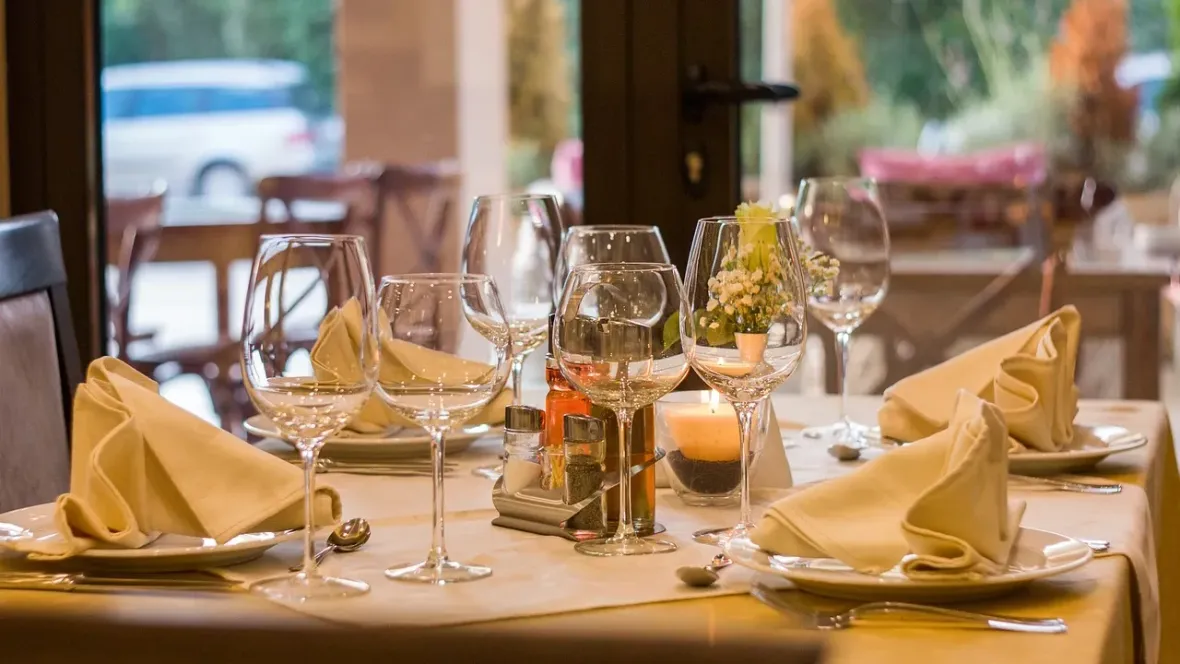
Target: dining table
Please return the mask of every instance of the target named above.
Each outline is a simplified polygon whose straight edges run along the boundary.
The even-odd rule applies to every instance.
[[[439,587],[392,582],[382,576],[386,566],[420,559],[430,542],[431,480],[427,477],[391,477],[325,473],[318,480],[336,488],[343,500],[343,518],[364,517],[373,525],[373,539],[359,551],[328,556],[324,571],[362,579],[372,586],[371,594],[353,599],[284,606],[248,593],[192,593],[174,592],[70,593],[0,590],[0,633],[6,616],[69,615],[81,624],[98,616],[118,616],[122,626],[169,624],[210,630],[276,626],[295,628],[308,642],[342,624],[381,629],[481,625],[488,633],[563,635],[617,642],[650,638],[775,642],[824,641],[825,662],[1067,662],[1071,664],[1180,662],[1180,526],[1176,506],[1180,500],[1180,477],[1166,408],[1158,402],[1082,400],[1077,422],[1120,426],[1146,435],[1146,445],[1105,459],[1083,475],[1123,484],[1123,492],[1112,495],[1073,493],[1013,481],[1008,491],[1028,503],[1022,525],[1082,538],[1109,540],[1111,549],[1080,568],[995,599],[965,603],[966,608],[1021,617],[1059,617],[1069,625],[1065,635],[1023,634],[977,629],[951,629],[921,623],[862,626],[821,633],[762,604],[747,592],[758,575],[737,565],[722,572],[718,586],[697,590],[681,585],[674,573],[679,565],[706,565],[717,549],[691,541],[691,532],[699,527],[728,525],[737,520],[737,508],[694,508],[683,505],[670,489],[660,489],[656,517],[681,548],[673,554],[619,558],[591,558],[574,553],[572,542],[493,526],[492,483],[470,472],[499,454],[501,439],[489,435],[450,459],[459,465],[446,476],[446,525],[449,550],[462,561],[490,565],[495,573],[485,581]],[[837,396],[774,395],[774,401],[796,489],[854,471],[868,460],[838,461],[820,444],[801,435],[803,427],[836,421],[839,404]],[[293,541],[278,545],[257,560],[217,571],[228,578],[250,581],[282,573],[300,558],[300,545]],[[873,422],[881,396],[857,396],[848,400],[851,417]],[[754,492],[755,508],[761,510],[779,494],[770,490]],[[262,440],[258,446],[281,454],[285,446],[277,440]],[[99,648],[92,633],[75,648]],[[876,448],[865,457],[890,453]]]

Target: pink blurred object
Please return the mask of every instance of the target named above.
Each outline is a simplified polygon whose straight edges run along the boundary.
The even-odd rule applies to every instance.
[[[576,138],[564,139],[556,145],[551,162],[551,177],[556,187],[562,192],[581,191],[583,178],[583,145],[581,140]]]
[[[916,152],[891,149],[864,149],[858,154],[861,176],[874,178],[882,182],[969,184],[1000,184],[1033,185],[1043,183],[1047,174],[1047,159],[1042,145],[1031,143],[1024,143],[963,155],[923,155]]]

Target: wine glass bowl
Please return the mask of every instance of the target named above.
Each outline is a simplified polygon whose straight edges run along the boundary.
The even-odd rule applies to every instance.
[[[553,296],[555,302],[559,300],[570,272],[579,265],[594,263],[670,263],[670,259],[658,227],[633,225],[595,225],[591,226],[575,226],[566,231],[555,271],[556,277]]]
[[[314,529],[315,463],[324,441],[347,425],[372,394],[377,372],[376,303],[364,239],[356,236],[280,235],[263,237],[251,272],[241,338],[241,367],[244,385],[255,407],[273,422],[281,437],[298,448],[304,468],[305,492],[304,566],[299,573],[258,582],[251,589],[278,600],[297,602],[354,596],[368,592],[369,586],[361,581],[319,575],[312,559]]]
[[[631,420],[636,410],[651,404],[675,388],[689,370],[678,336],[666,332],[675,330],[683,289],[675,266],[651,263],[581,264],[570,273],[558,308],[553,330],[556,361],[568,382],[598,405],[614,411],[619,423],[619,469],[629,469]],[[609,538],[579,542],[574,548],[581,553],[598,556],[639,555],[675,551],[675,544],[667,540],[638,538],[631,517],[630,473],[622,472],[620,479],[620,510],[617,533]]]
[[[400,366],[398,371],[383,373],[377,385],[377,393],[395,412],[423,426],[431,436],[433,495],[432,544],[424,562],[394,565],[384,572],[390,579],[439,585],[475,580],[489,576],[493,571],[486,566],[468,565],[451,560],[445,546],[445,498],[443,483],[445,435],[483,410],[504,387],[509,375],[512,356],[512,335],[494,283],[488,275],[462,274],[422,274],[384,277],[377,300],[391,333],[381,349]],[[406,332],[428,322],[446,333],[438,337],[457,339],[453,353],[437,345],[416,343]]]
[[[807,284],[792,225],[769,209],[743,205],[740,216],[706,218],[698,222],[691,251],[679,321],[679,337],[692,366],[705,383],[731,402],[739,422],[741,515],[739,523],[731,528],[702,531],[693,536],[710,544],[750,528],[749,466],[755,411],[797,369],[805,347],[807,329],[805,311]]]
[[[848,390],[849,347],[852,333],[879,308],[887,292],[890,274],[890,239],[875,180],[863,178],[814,178],[802,182],[795,214],[802,238],[814,254],[838,264],[838,272],[823,284],[813,284],[809,291],[809,310],[813,317],[835,334],[841,390],[840,421],[833,425],[804,430],[803,436],[856,447],[865,447],[868,427],[852,421],[847,415],[846,401]]]
[[[473,203],[462,255],[462,273],[490,275],[497,286],[511,335],[513,362],[512,370],[514,404],[521,403],[521,373],[525,357],[544,343],[548,333],[548,318],[553,309],[552,293],[563,231],[556,197],[544,194],[502,194],[478,196]]]

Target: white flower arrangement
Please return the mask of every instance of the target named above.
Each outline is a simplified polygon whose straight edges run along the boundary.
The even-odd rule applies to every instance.
[[[737,241],[729,245],[722,259],[721,269],[707,281],[710,295],[705,311],[698,314],[698,323],[711,338],[728,337],[733,333],[762,334],[767,332],[774,321],[804,303],[795,302],[795,293],[790,287],[790,278],[780,260],[781,252],[774,250],[778,242],[778,234],[773,225],[766,223],[780,218],[775,208],[757,203],[743,203],[737,209],[735,217],[744,224]],[[839,271],[839,261],[818,252],[797,237],[796,252],[802,265],[808,294],[822,293],[830,290]]]

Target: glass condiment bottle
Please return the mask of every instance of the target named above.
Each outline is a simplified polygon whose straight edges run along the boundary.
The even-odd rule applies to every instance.
[[[544,443],[549,462],[545,477],[550,478],[547,488],[561,488],[564,476],[563,464],[564,419],[566,415],[589,415],[591,408],[590,399],[573,388],[563,375],[554,357],[552,330],[553,317],[551,314],[549,347],[546,357],[546,381],[549,387],[545,402],[545,428]]]
[[[656,522],[656,497],[655,464],[652,464],[640,473],[632,477],[630,487],[632,504],[631,511],[634,527],[640,535],[653,534]],[[631,440],[629,455],[631,466],[651,461],[656,455],[654,403],[637,410],[632,419]],[[594,405],[591,410],[591,415],[604,421],[606,448],[611,451],[606,457],[605,463],[608,474],[618,468],[619,427],[613,410]],[[607,491],[607,507],[608,531],[612,531],[617,525],[619,510],[619,487]]]
[[[505,407],[504,441],[505,461],[503,479],[503,489],[510,494],[515,493],[531,485],[540,483],[544,468],[542,439],[543,435],[544,412],[536,408],[519,405]]]
[[[606,455],[603,422],[599,419],[583,415],[570,414],[563,417],[564,433],[564,463],[563,502],[568,505],[576,504],[592,496],[600,490],[605,474],[604,462]],[[590,503],[565,523],[568,530],[601,533],[605,528],[604,498]]]

